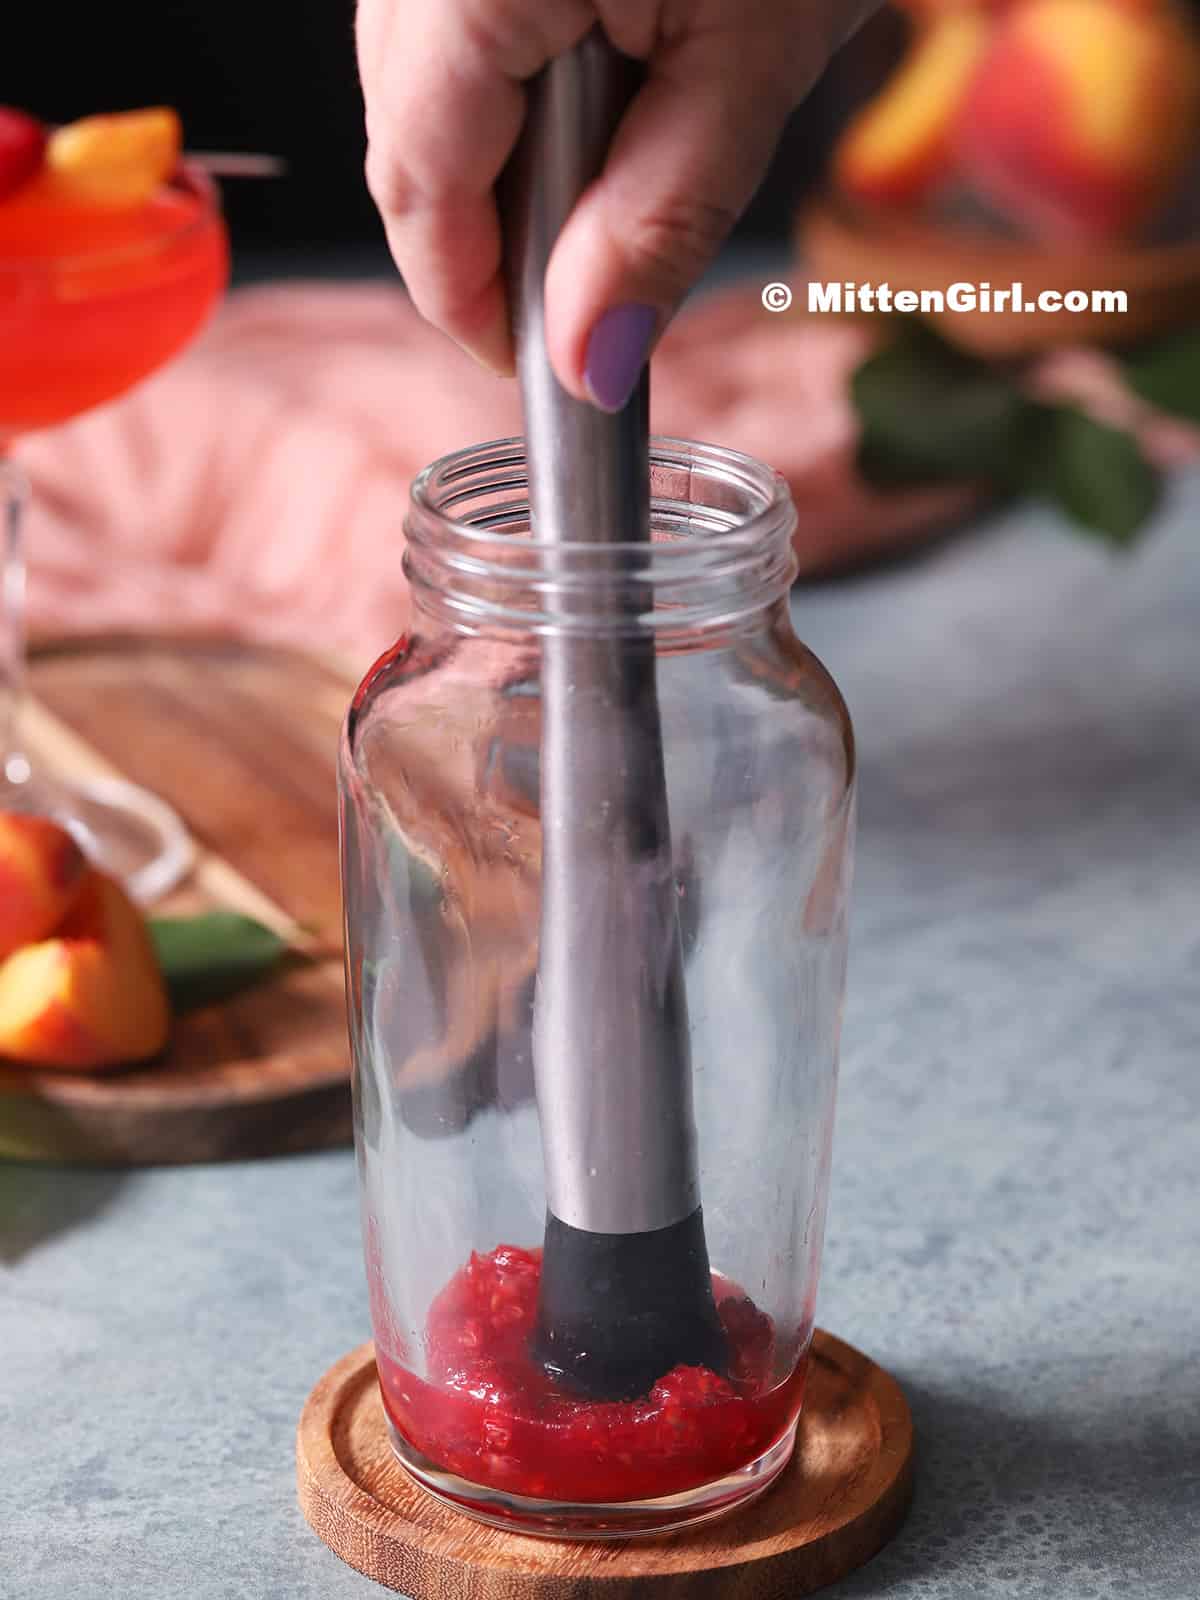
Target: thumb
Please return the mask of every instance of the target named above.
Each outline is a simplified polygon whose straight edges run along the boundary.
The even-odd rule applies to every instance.
[[[686,41],[651,63],[650,75],[621,122],[603,172],[578,201],[556,244],[547,269],[545,301],[547,349],[559,380],[573,395],[611,411],[619,410],[634,389],[652,347],[678,305],[709,264],[761,180],[788,115],[809,81],[806,73],[792,90],[776,70],[747,71],[744,41],[721,32]],[[736,46],[743,62],[735,78],[730,69],[730,52]]]

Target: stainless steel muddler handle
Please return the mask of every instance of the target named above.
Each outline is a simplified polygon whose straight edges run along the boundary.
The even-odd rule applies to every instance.
[[[636,1395],[679,1360],[720,1366],[725,1348],[714,1308],[700,1209],[687,1018],[653,640],[632,624],[653,602],[639,572],[650,537],[647,379],[621,413],[610,416],[567,395],[550,369],[544,334],[544,280],[551,249],[577,198],[600,171],[619,118],[636,87],[638,69],[595,32],[531,83],[525,132],[501,187],[535,536],[556,546],[619,546],[620,554],[577,590],[582,561],[569,547],[549,566],[564,627],[543,638],[541,755],[542,905],[533,1048],[549,1214],[543,1263],[540,1350],[547,1362],[589,1393]],[[604,632],[571,621],[582,611],[606,619]]]

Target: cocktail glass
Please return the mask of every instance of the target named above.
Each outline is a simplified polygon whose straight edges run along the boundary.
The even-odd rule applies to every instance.
[[[0,504],[3,514],[2,584],[0,588],[0,808],[49,813],[70,828],[93,861],[122,878],[133,895],[144,903],[166,892],[189,869],[193,850],[186,829],[165,801],[122,779],[68,781],[34,770],[21,738],[20,714],[25,684],[25,573],[22,538],[29,490],[10,448],[22,435],[66,421],[123,393],[174,356],[199,330],[222,293],[228,274],[228,245],[215,188],[205,173],[185,162],[149,202],[105,211],[51,198],[35,183],[0,202]]]

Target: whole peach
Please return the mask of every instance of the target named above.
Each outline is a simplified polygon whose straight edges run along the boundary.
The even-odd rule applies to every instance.
[[[1128,0],[1023,0],[999,18],[962,104],[954,146],[960,172],[985,196],[1046,238],[1103,240],[1133,233],[1154,209],[1195,148],[1200,125],[1200,39],[1185,16],[1166,4],[1133,4]]]

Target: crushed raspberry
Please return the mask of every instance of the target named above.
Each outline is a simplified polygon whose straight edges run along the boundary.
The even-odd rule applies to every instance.
[[[681,1365],[662,1375],[646,1396],[630,1401],[600,1402],[582,1399],[558,1387],[528,1353],[536,1318],[541,1252],[502,1245],[485,1256],[475,1252],[433,1301],[426,1327],[427,1376],[422,1380],[380,1350],[377,1360],[385,1405],[404,1438],[438,1465],[474,1483],[520,1495],[583,1502],[634,1500],[683,1492],[742,1467],[766,1451],[792,1423],[801,1405],[805,1362],[776,1382],[774,1324],[740,1289],[714,1274],[714,1294],[731,1349],[728,1376],[703,1367]],[[379,1285],[372,1302],[385,1299]]]

